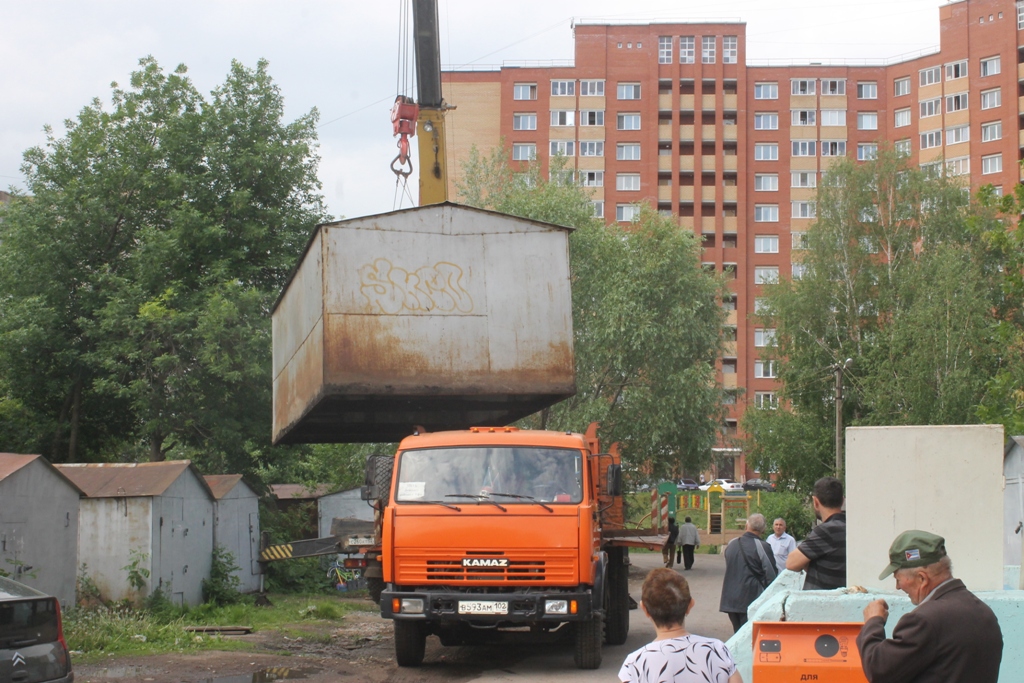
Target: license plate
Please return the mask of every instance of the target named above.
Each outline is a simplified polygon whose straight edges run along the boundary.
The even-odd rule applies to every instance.
[[[508,602],[488,601],[459,601],[459,605],[458,610],[459,614],[488,615],[501,615],[508,614]]]

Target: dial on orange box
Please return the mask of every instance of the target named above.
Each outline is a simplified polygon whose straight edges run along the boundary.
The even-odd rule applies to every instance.
[[[856,641],[862,623],[772,622],[754,622],[753,627],[753,683],[772,683],[814,681],[833,683],[868,683],[862,668]]]

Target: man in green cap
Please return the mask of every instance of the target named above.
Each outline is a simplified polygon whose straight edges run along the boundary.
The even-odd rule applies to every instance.
[[[857,639],[864,672],[870,683],[997,683],[1003,644],[999,623],[990,608],[966,589],[962,581],[952,577],[952,565],[942,537],[925,531],[913,530],[901,533],[889,548],[890,563],[880,575],[880,580],[894,573],[897,587],[908,595],[915,608],[899,620],[890,639],[884,637],[889,605],[882,598],[871,602],[864,610],[865,623]]]

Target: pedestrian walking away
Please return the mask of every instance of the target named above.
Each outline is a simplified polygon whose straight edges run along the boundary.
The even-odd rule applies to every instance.
[[[878,578],[883,579],[894,573],[897,589],[907,594],[915,608],[900,619],[889,638],[884,634],[889,612],[885,599],[874,600],[863,610],[864,624],[857,639],[864,673],[870,683],[997,683],[1003,647],[1003,639],[998,621],[992,610],[968,590],[962,581],[953,577],[951,560],[947,554],[943,537],[926,531],[910,530],[898,535],[889,548],[890,563]]]
[[[618,679],[623,683],[742,683],[742,678],[727,647],[722,641],[689,633],[685,627],[685,618],[695,605],[688,582],[679,573],[667,568],[651,570],[643,582],[641,602],[642,611],[654,624],[656,635],[654,641],[628,655],[619,671]]]
[[[786,563],[789,555],[796,547],[795,539],[786,532],[786,523],[784,519],[780,517],[775,519],[773,525],[773,534],[767,538],[767,542],[772,548],[774,555],[777,568],[780,574],[786,567]]]
[[[690,570],[694,563],[694,553],[695,549],[700,547],[700,540],[699,531],[693,523],[690,516],[684,517],[684,524],[680,526],[677,540],[677,544],[682,553],[684,570]]]
[[[842,508],[844,500],[842,483],[836,477],[824,477],[814,483],[812,499],[816,518],[823,521],[809,533],[806,539],[790,552],[785,567],[793,572],[807,570],[803,590],[827,590],[844,587],[846,583],[846,518]]]
[[[747,620],[747,612],[749,606],[778,575],[771,548],[761,537],[765,529],[765,518],[759,513],[753,513],[747,519],[745,533],[729,542],[724,553],[726,568],[720,602],[720,611],[728,614],[735,633]]]
[[[673,567],[675,556],[675,546],[679,530],[674,517],[668,517],[668,537],[662,549],[664,563],[667,568]]]

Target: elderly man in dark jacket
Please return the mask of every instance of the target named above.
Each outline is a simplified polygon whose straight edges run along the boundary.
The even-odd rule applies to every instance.
[[[898,620],[891,639],[885,638],[885,626],[888,615],[888,606],[884,599],[873,600],[864,610],[865,623],[857,639],[865,676],[872,683],[997,683],[1003,645],[1000,627],[992,610],[966,589],[964,583],[952,577],[951,564],[942,537],[925,531],[912,530],[900,534],[891,545],[889,553],[891,562],[879,578],[895,573],[897,587],[908,595],[916,608]]]
[[[772,549],[762,538],[766,526],[764,516],[756,512],[748,517],[744,534],[730,542],[725,549],[726,570],[724,579],[720,604],[720,611],[728,614],[735,633],[747,620],[747,611],[749,606],[777,576],[777,570]]]

